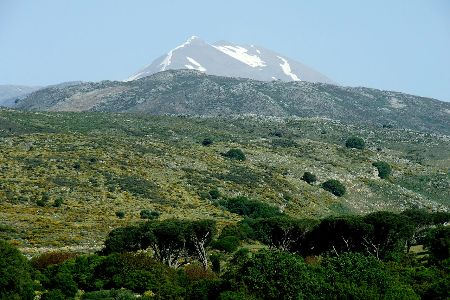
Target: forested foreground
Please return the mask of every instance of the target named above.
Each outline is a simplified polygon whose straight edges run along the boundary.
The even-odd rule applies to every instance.
[[[320,220],[296,219],[283,214],[270,205],[240,197],[219,201],[222,207],[244,217],[239,223],[219,228],[214,220],[191,220],[171,219],[159,220],[157,214],[151,215],[150,219],[131,226],[116,228],[110,232],[100,252],[88,255],[62,252],[50,252],[28,259],[6,242],[0,241],[0,299],[32,299],[37,296],[41,299],[167,299],[448,299],[450,295],[450,227],[445,225],[450,221],[449,213],[408,210],[401,213],[377,212],[362,216],[354,215],[327,218]]]

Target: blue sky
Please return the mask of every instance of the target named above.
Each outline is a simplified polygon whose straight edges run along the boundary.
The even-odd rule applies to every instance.
[[[400,91],[450,101],[450,0],[390,0],[358,1],[354,0],[276,1],[231,0],[225,1],[197,1],[167,0],[163,1],[79,0],[0,0],[0,84],[45,85],[74,80],[97,81],[106,79],[115,80],[124,79],[156,58],[183,42],[191,35],[197,35],[209,42],[220,40],[264,46],[311,66],[342,85],[363,86]]]

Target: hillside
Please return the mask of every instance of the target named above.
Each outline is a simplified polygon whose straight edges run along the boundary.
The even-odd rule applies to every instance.
[[[34,91],[35,91],[41,88],[41,87],[24,86],[18,85],[0,85],[0,106],[11,107],[15,105],[15,100],[19,98],[22,98]]]
[[[12,240],[25,251],[39,251],[40,247],[56,247],[69,246],[78,250],[98,248],[110,229],[139,220],[139,212],[144,209],[162,211],[161,218],[214,218],[222,224],[235,221],[240,218],[215,205],[208,193],[215,188],[225,197],[243,195],[277,206],[291,216],[320,217],[332,214],[363,213],[378,210],[397,211],[412,207],[424,207],[431,210],[448,210],[450,206],[450,179],[448,171],[450,167],[449,137],[380,126],[359,126],[318,118],[220,117],[189,117],[151,116],[142,114],[30,112],[2,110],[0,114],[1,157],[0,192],[0,236]],[[329,179],[338,179],[347,187],[347,193],[342,197],[337,197],[321,188],[319,184]],[[372,165],[376,161],[386,161],[394,168],[390,179],[381,179]],[[355,135],[362,137],[368,143],[365,150],[349,149],[344,146],[346,138]],[[245,161],[230,160],[221,154],[232,148],[241,148],[247,157]],[[310,185],[300,179],[306,170],[318,176],[317,184]],[[212,138],[213,144],[204,147],[201,142],[206,138]],[[114,214],[123,210],[126,218],[120,219]],[[64,202],[60,207],[54,207],[55,200]]]
[[[272,81],[268,82],[206,75],[197,71],[177,70],[161,72],[141,79],[128,82],[117,82],[105,81],[97,83],[87,83],[66,87],[50,87],[35,92],[18,103],[18,109],[38,111],[93,111],[116,112],[139,112],[157,115],[199,115],[208,116],[253,115],[284,117],[296,116],[301,117],[318,117],[339,120],[348,123],[368,124],[374,126],[382,126],[445,134],[450,134],[450,103],[396,92],[376,90],[377,89],[343,87],[321,83]]]

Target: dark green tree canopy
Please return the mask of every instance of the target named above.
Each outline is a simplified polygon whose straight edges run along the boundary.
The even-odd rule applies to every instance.
[[[229,150],[222,156],[232,159],[242,161],[246,160],[246,157],[244,153],[241,149],[234,148]]]
[[[33,287],[33,282],[31,278],[30,271],[31,271],[30,266],[26,258],[15,248],[5,241],[0,240],[0,299],[9,300],[30,300],[34,298]]]
[[[322,184],[322,188],[327,191],[333,194],[338,197],[339,197],[343,196],[346,192],[346,188],[345,187],[341,182],[337,180],[331,179],[332,180],[328,180],[323,183]]]
[[[347,139],[345,145],[348,148],[362,149],[361,150],[365,148],[365,142],[362,138],[354,136]]]
[[[313,174],[309,172],[304,172],[304,173],[301,179],[309,184],[312,184],[317,181],[317,179],[316,175]]]
[[[378,176],[383,179],[388,178],[390,175],[392,171],[391,167],[387,162],[381,161],[376,161],[378,162],[374,162],[372,165],[377,168],[378,172]]]

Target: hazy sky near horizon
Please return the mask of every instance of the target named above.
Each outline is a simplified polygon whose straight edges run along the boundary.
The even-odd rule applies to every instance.
[[[183,42],[192,35],[196,35],[209,42],[224,40],[237,43],[261,45],[310,66],[342,85],[361,86],[400,91],[450,101],[450,0],[381,0],[365,1],[357,0],[325,1],[281,0],[275,1],[239,0],[218,1],[194,0],[189,1],[177,0],[154,1],[122,0],[0,0],[0,84],[46,85],[75,80],[92,81],[125,79],[150,62]]]

